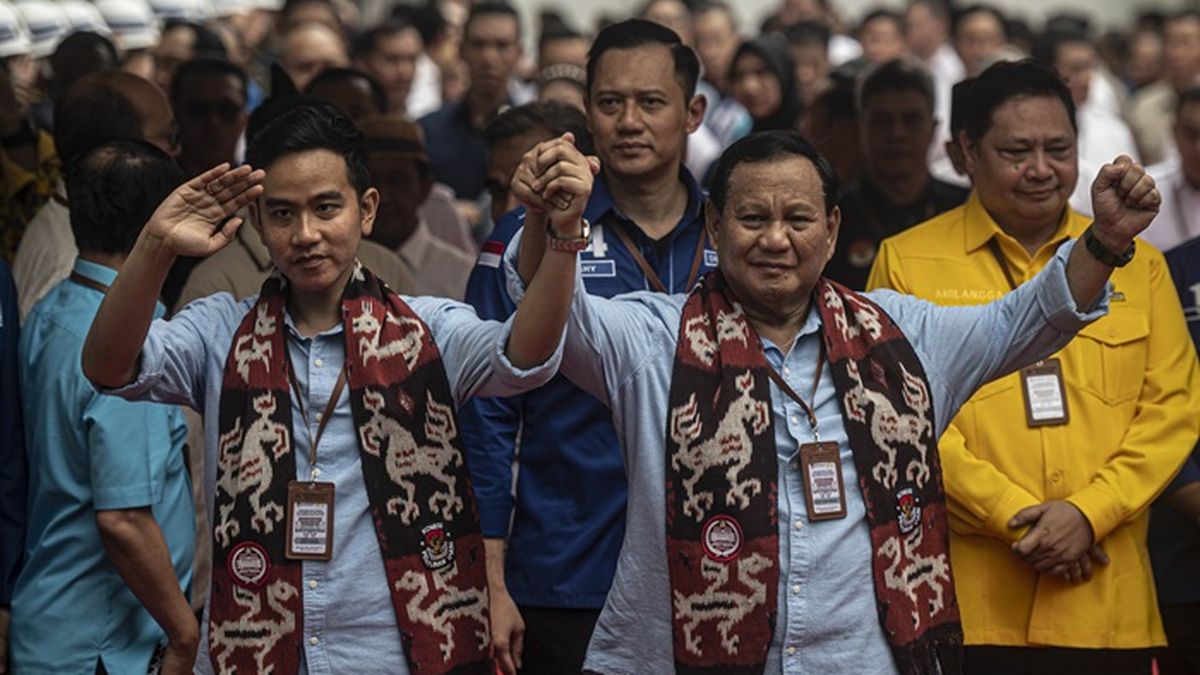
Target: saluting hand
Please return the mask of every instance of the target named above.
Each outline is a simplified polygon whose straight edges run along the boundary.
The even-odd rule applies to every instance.
[[[233,215],[255,200],[262,192],[261,182],[266,174],[261,170],[253,170],[247,164],[232,169],[228,163],[224,163],[181,185],[162,202],[151,217],[145,229],[148,234],[158,238],[176,255],[199,257],[211,255],[231,242],[244,219]]]
[[[1146,172],[1145,168],[1122,154],[1112,162],[1101,167],[1091,187],[1092,202],[1094,217],[1093,232],[1099,241],[1115,253],[1119,254],[1126,250],[1135,237],[1148,227],[1158,212],[1162,199],[1153,179]]]

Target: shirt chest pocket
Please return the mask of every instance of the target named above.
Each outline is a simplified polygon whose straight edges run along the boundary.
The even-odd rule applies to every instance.
[[[1106,317],[1086,327],[1066,348],[1069,355],[1065,376],[1069,386],[1078,386],[1109,404],[1119,404],[1132,400],[1140,394],[1145,376],[1150,327],[1148,314],[1144,309],[1116,309]]]

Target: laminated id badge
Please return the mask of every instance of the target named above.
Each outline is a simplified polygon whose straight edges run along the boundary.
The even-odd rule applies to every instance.
[[[1027,414],[1027,422],[1030,427],[1035,427],[1066,424],[1069,420],[1069,415],[1060,359],[1055,358],[1042,361],[1021,370],[1021,386]]]
[[[814,522],[842,518],[847,516],[845,492],[838,444],[830,442],[801,444],[799,451],[809,520]]]
[[[288,486],[286,544],[286,558],[296,560],[330,560],[332,556],[334,501],[334,484],[326,482],[313,482],[291,481]]]

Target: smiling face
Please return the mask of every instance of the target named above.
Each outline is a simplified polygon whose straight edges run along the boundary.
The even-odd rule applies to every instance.
[[[697,96],[688,101],[674,69],[674,62],[670,50],[664,45],[653,44],[626,49],[612,49],[603,53],[596,66],[588,103],[589,127],[605,172],[622,177],[636,177],[678,171],[687,143],[687,135],[696,130],[704,117],[704,98]]]
[[[350,183],[344,158],[335,152],[324,149],[314,149],[281,156],[267,167],[263,194],[252,207],[253,220],[274,263],[297,291],[304,293],[319,293],[344,286],[352,270],[361,238],[371,233],[379,198],[378,192],[372,187],[360,197]]]
[[[708,212],[709,233],[718,250],[721,271],[738,300],[752,317],[780,322],[794,317],[807,308],[811,292],[832,255],[840,222],[840,213],[837,208],[826,215],[822,183],[815,167],[807,158],[793,155],[774,160],[736,165],[730,177],[725,205],[720,215]]]
[[[1032,233],[1055,227],[1065,208],[1078,178],[1076,138],[1065,105],[1056,97],[1039,96],[1009,99],[994,111],[989,129],[978,142],[970,144],[965,154],[966,168],[983,205],[1001,227],[1012,234]]]

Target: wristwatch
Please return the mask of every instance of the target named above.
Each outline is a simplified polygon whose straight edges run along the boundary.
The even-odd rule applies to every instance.
[[[590,238],[590,222],[585,218],[581,218],[582,229],[579,237],[565,238],[558,237],[554,230],[552,225],[547,224],[547,244],[550,249],[558,251],[573,252],[580,252],[588,246]]]
[[[1125,266],[1133,259],[1136,247],[1135,242],[1131,242],[1128,248],[1121,254],[1114,253],[1103,244],[1094,234],[1090,225],[1083,235],[1084,244],[1089,252],[1098,260],[1106,265],[1117,268]]]

